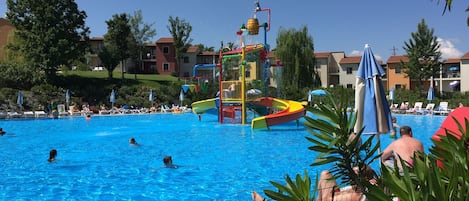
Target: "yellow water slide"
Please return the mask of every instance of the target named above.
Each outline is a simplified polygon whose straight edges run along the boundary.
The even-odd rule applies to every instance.
[[[268,128],[271,126],[284,123],[298,119],[304,117],[306,110],[300,102],[289,100],[285,100],[267,97],[263,97],[265,98],[261,98],[253,104],[257,104],[272,108],[276,108],[282,110],[276,113],[263,116],[253,119],[251,125],[252,129]]]
[[[203,100],[192,103],[192,112],[195,114],[202,114],[206,112],[208,110],[214,108],[216,108],[216,99],[218,98],[213,98],[211,99]]]

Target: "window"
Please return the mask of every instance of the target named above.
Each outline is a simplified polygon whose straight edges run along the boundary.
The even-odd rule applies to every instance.
[[[395,69],[395,73],[397,74],[401,74],[401,66],[396,66]]]
[[[395,89],[402,89],[403,88],[401,84],[396,84],[395,87]]]
[[[353,85],[351,84],[347,84],[346,87],[349,88],[353,88]]]
[[[346,74],[352,74],[353,70],[353,68],[351,67],[347,67],[346,72]]]
[[[169,64],[168,63],[164,63],[163,66],[163,70],[164,72],[168,72],[169,70]]]
[[[183,59],[184,63],[189,63],[189,57],[187,56],[186,55]]]
[[[169,52],[169,47],[168,46],[164,46],[163,48],[163,52],[164,54],[168,54]]]

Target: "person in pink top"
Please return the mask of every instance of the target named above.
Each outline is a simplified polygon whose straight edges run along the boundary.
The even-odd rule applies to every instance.
[[[402,169],[402,165],[398,159],[398,156],[406,162],[408,166],[412,166],[413,162],[413,157],[415,152],[419,152],[424,153],[424,148],[422,142],[414,138],[413,137],[412,129],[408,126],[403,126],[399,128],[401,137],[390,144],[382,153],[381,160],[388,166],[392,167],[394,163],[393,160],[397,160],[398,169]]]

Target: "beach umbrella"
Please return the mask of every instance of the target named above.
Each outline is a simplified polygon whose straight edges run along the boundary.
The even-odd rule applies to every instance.
[[[374,134],[379,142],[379,134],[387,133],[392,129],[391,115],[381,78],[385,73],[382,67],[376,60],[371,49],[368,45],[365,45],[365,49],[358,68],[356,81],[355,102],[355,110],[357,113],[357,119],[354,130],[357,134],[364,126],[363,134]],[[378,152],[381,152],[380,148]]]
[[[432,86],[430,86],[428,90],[427,97],[427,99],[430,103],[433,99],[434,101],[434,90]]]
[[[326,94],[327,94],[325,90],[319,89],[311,91],[310,90],[310,94],[314,96],[326,96]]]
[[[153,105],[154,97],[155,99],[153,91],[151,88],[149,95],[149,100]]]
[[[393,88],[392,88],[389,93],[389,101],[390,99],[393,104],[394,97],[394,93],[395,89]]]
[[[70,94],[69,89],[67,89],[66,92],[65,96],[67,107],[68,108],[69,108]]]
[[[20,112],[22,109],[23,99],[23,95],[21,91],[18,91],[17,103],[20,107]]]
[[[112,103],[112,107],[113,107],[116,100],[115,97],[115,93],[114,89],[113,89],[110,96],[110,102]]]
[[[184,97],[184,93],[182,89],[180,92],[179,98],[180,102],[181,107],[183,105]]]
[[[308,96],[308,102],[310,103],[310,107],[312,103],[312,96],[321,96],[319,97],[326,96],[327,94],[327,92],[326,91],[321,89],[319,89],[315,90],[309,91]]]
[[[250,89],[246,92],[248,96],[249,95],[261,95],[262,93],[262,91],[258,89]]]

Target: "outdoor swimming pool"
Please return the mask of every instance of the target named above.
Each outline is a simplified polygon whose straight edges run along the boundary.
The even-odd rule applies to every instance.
[[[234,200],[250,200],[250,192],[254,190],[273,189],[270,180],[284,184],[284,176],[288,173],[291,177],[307,169],[312,178],[325,167],[314,168],[309,166],[317,155],[307,149],[310,144],[304,137],[309,135],[302,125],[298,128],[294,122],[273,127],[271,131],[251,131],[250,126],[218,124],[216,116],[204,115],[200,123],[195,114],[183,114],[118,115],[112,116],[93,116],[89,122],[83,117],[72,117],[57,119],[27,120],[1,120],[0,126],[8,133],[0,138],[0,200]],[[409,125],[413,128],[415,137],[422,140],[428,151],[431,135],[438,129],[445,116],[424,116],[396,115],[399,125]],[[165,155],[171,155],[175,164],[180,165],[178,169],[160,168],[163,164],[162,160]],[[49,149],[58,149],[58,156],[56,163],[47,163]],[[136,147],[130,146],[128,142],[130,137],[135,137],[140,146]],[[381,139],[383,148],[392,140],[385,134]]]

